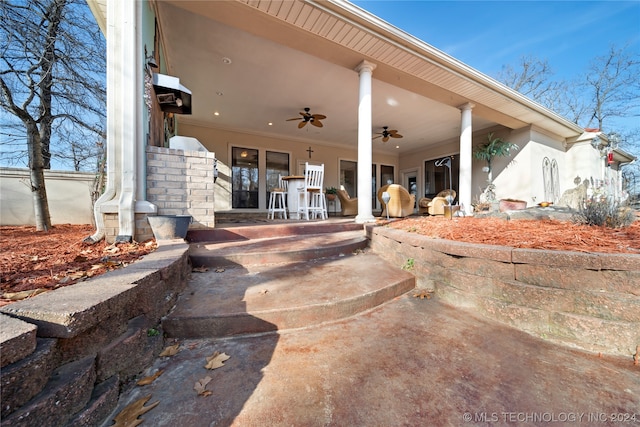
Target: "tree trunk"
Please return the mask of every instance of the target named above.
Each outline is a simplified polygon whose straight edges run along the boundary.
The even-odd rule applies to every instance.
[[[28,126],[27,132],[28,144],[30,151],[30,177],[36,227],[36,231],[48,231],[51,227],[51,222],[45,183],[44,170],[44,161],[42,151],[42,146],[40,140],[40,135],[35,124]]]

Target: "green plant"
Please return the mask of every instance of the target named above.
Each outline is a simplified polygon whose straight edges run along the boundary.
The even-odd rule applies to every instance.
[[[147,335],[150,337],[152,337],[160,335],[160,333],[157,329],[153,328],[149,328],[147,331]]]
[[[402,267],[403,270],[412,270],[414,267],[414,259],[412,258],[408,258],[405,263]]]
[[[487,136],[487,142],[476,146],[473,152],[473,157],[479,160],[487,161],[488,183],[490,186],[492,182],[492,162],[495,157],[506,157],[510,155],[512,150],[518,150],[519,148],[516,144],[506,141],[499,137],[494,137],[494,133],[489,133]]]
[[[325,189],[325,193],[328,194],[337,194],[337,188],[335,187],[328,187]]]

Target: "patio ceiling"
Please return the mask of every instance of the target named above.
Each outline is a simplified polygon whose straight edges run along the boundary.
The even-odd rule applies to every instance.
[[[290,1],[186,1],[163,0],[155,3],[169,74],[179,77],[181,83],[192,91],[192,115],[180,117],[183,122],[297,141],[355,148],[357,144],[359,78],[354,69],[364,58],[378,66],[373,73],[372,100],[372,132],[380,132],[383,126],[398,130],[405,138],[390,140],[384,145],[379,138],[373,141],[373,150],[396,154],[407,153],[446,141],[458,140],[460,132],[460,112],[457,107],[467,102],[474,103],[473,123],[474,131],[501,125],[513,128],[536,124],[566,138],[579,135],[579,129],[463,64],[353,6],[337,5],[331,2]],[[298,121],[285,121],[298,115],[305,107],[327,116],[323,129],[308,125],[298,130]]]

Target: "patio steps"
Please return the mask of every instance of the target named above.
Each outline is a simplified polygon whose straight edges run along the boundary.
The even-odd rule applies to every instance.
[[[311,225],[307,223],[297,227],[290,224],[283,228],[278,224],[254,226],[262,231],[248,229],[252,227],[235,227],[229,231],[244,240],[209,242],[191,242],[191,256],[194,267],[208,267],[207,271],[196,269],[173,311],[163,321],[163,330],[168,337],[181,338],[211,338],[258,333],[311,326],[352,316],[367,311],[415,288],[415,276],[367,251],[368,242],[362,226],[329,225],[313,228],[314,233],[309,233]],[[256,235],[282,235],[278,237],[247,238],[252,233]]]

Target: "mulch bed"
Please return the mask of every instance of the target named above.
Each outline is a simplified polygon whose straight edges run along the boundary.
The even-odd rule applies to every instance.
[[[439,216],[427,216],[423,217],[410,217],[390,222],[389,227],[430,237],[481,244],[504,245],[509,247],[587,252],[640,254],[640,221],[636,221],[629,227],[618,229],[595,226],[581,225],[570,222],[550,219],[544,220],[506,220],[502,218],[491,218],[461,217],[449,219]]]
[[[103,240],[92,245],[83,243],[83,239],[95,233],[95,228],[90,225],[65,225],[55,225],[49,232],[40,232],[29,226],[0,226],[0,288],[2,296],[0,306],[12,301],[11,294],[26,291],[41,290],[49,290],[73,284],[104,273],[110,270],[123,267],[156,249],[157,245],[155,241],[109,244]],[[18,299],[26,294],[13,296]]]

